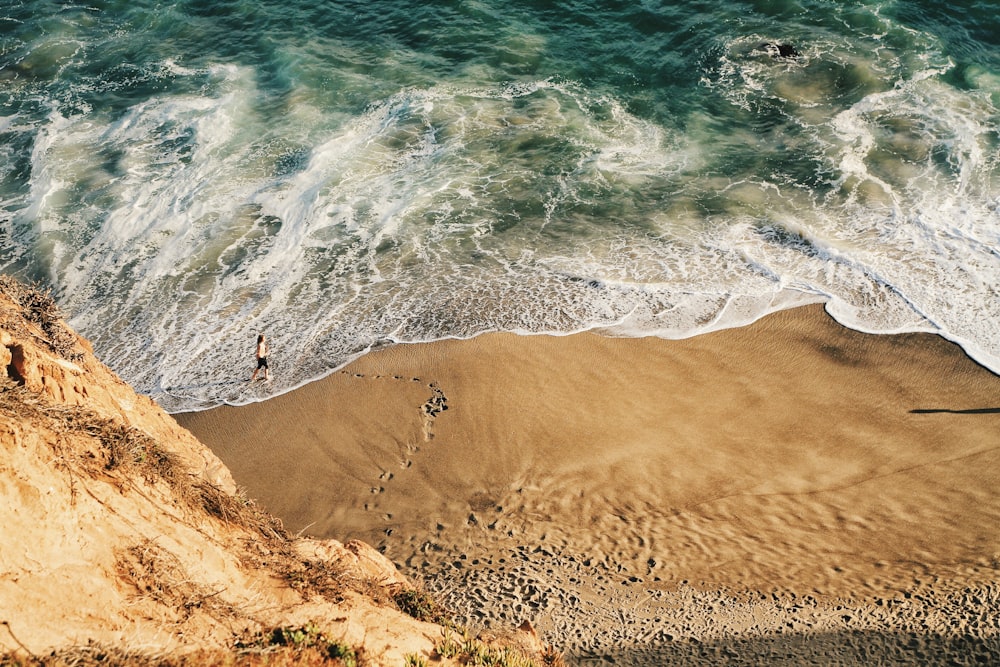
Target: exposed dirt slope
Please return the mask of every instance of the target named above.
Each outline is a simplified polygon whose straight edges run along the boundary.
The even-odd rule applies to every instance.
[[[427,601],[378,551],[361,542],[318,541],[288,537],[279,521],[259,510],[237,490],[229,472],[216,456],[146,397],[139,396],[95,357],[89,344],[65,326],[47,295],[0,275],[0,555],[0,655],[28,661],[72,647],[99,645],[137,654],[180,657],[191,651],[250,651],[270,645],[274,628],[304,628],[348,649],[364,664],[404,665],[408,656],[431,657],[442,639],[442,627],[404,614],[398,606],[426,607],[413,611],[427,613]]]

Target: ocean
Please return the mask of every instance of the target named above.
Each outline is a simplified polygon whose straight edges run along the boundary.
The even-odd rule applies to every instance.
[[[339,1],[4,0],[0,5],[0,271],[49,287],[74,326],[117,373],[172,412],[257,401],[323,376],[377,346],[503,331],[562,334],[593,329],[609,335],[678,338],[748,323],[778,309],[820,301],[844,325],[873,334],[928,330],[956,342],[981,364],[1000,372],[1000,2],[798,1],[377,0]],[[272,381],[249,383],[257,333],[270,336]]]

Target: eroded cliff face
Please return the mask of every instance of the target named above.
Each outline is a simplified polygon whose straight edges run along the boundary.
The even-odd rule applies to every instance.
[[[198,649],[232,649],[235,638],[270,628],[312,623],[334,638],[364,653],[369,664],[403,665],[407,654],[430,656],[443,629],[401,613],[391,602],[412,587],[380,553],[364,543],[295,539],[286,534],[278,521],[259,510],[238,492],[228,471],[218,458],[147,397],[139,396],[95,357],[89,344],[66,327],[47,296],[0,275],[0,571],[0,655],[40,656],[61,648],[95,643],[160,654]]]
[[[56,404],[83,407],[100,415],[137,429],[162,442],[193,471],[231,493],[235,491],[235,485],[229,472],[220,460],[146,396],[139,396],[123,381],[95,357],[89,343],[66,326],[51,299],[36,290],[26,288],[7,276],[0,276],[0,369],[12,381]]]

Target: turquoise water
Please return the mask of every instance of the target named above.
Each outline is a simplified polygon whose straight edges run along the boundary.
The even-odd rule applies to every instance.
[[[979,362],[1000,371],[1000,182],[1000,2],[514,2],[70,2],[8,0],[0,9],[0,270],[49,285],[75,325],[118,373],[172,411],[254,401],[323,375],[369,349],[387,342],[463,337],[490,330],[563,333],[596,328],[614,335],[679,337],[747,323],[777,309],[820,301],[845,325],[871,332],[934,331],[958,342]],[[271,334],[274,381],[248,385],[256,333]],[[797,55],[784,58],[764,44],[793,46]]]

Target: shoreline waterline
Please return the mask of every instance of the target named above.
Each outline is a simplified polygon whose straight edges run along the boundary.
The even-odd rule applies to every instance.
[[[253,386],[263,389],[256,395],[246,400],[228,401],[206,405],[199,408],[186,408],[168,412],[174,416],[211,410],[222,406],[241,407],[270,400],[276,397],[295,392],[304,387],[344,370],[366,356],[393,346],[411,346],[432,345],[446,341],[466,341],[495,334],[505,334],[528,337],[570,337],[582,334],[590,334],[612,338],[652,338],[667,341],[683,340],[712,334],[717,332],[748,327],[763,319],[783,311],[820,306],[828,317],[842,327],[858,333],[875,336],[896,336],[910,334],[924,334],[936,336],[957,346],[974,363],[993,375],[1000,375],[1000,371],[995,370],[987,363],[980,360],[965,347],[971,343],[952,339],[941,332],[924,329],[905,329],[887,332],[870,330],[845,324],[831,311],[830,302],[821,296],[802,295],[802,300],[790,305],[777,305],[772,309],[764,311],[746,321],[728,324],[718,328],[708,328],[684,335],[668,336],[654,334],[624,333],[617,325],[599,325],[568,332],[544,332],[488,330],[465,336],[450,336],[427,340],[394,340],[387,338],[379,340],[367,349],[352,356],[344,363],[319,375],[285,387],[274,393],[267,393],[271,386],[268,382]],[[222,384],[242,384],[242,379],[222,381]],[[169,388],[157,393],[173,394],[178,390]]]

